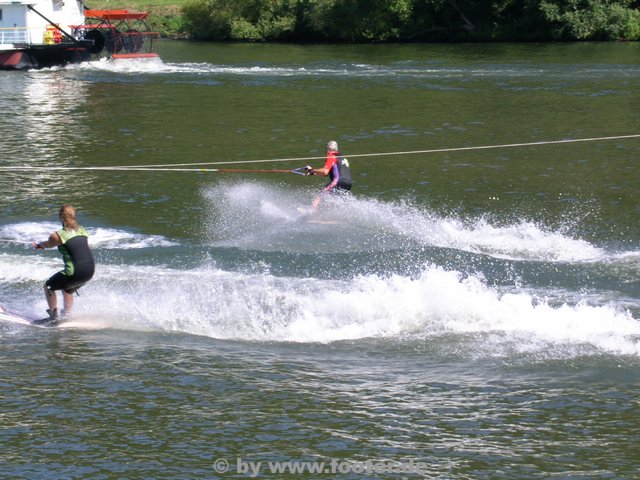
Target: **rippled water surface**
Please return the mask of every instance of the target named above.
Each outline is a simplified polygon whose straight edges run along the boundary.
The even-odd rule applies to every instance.
[[[58,329],[45,329],[0,321],[0,477],[25,479],[274,478],[635,478],[638,474],[640,331],[640,206],[638,194],[640,51],[638,44],[289,46],[285,45],[219,45],[164,42],[160,61],[99,63],[30,72],[0,72],[0,306],[30,318],[40,317],[46,308],[40,285],[62,265],[56,251],[34,252],[29,244],[57,229],[56,214],[61,203],[76,204],[98,262],[96,277],[80,291],[72,320]],[[285,170],[322,163],[323,144],[335,138],[353,166],[353,195],[324,199],[312,221],[303,214],[323,184],[323,179],[284,173],[221,173],[218,169]]]

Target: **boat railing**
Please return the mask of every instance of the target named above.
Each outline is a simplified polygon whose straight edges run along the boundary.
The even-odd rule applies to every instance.
[[[30,43],[29,29],[24,27],[16,27],[12,28],[0,28],[0,45],[5,44],[13,44]]]

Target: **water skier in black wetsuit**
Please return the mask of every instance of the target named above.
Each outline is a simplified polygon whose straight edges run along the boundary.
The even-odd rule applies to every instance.
[[[62,226],[61,230],[51,233],[48,240],[34,244],[34,249],[41,249],[57,247],[63,258],[64,264],[64,269],[51,276],[45,284],[44,289],[48,307],[49,317],[32,322],[36,324],[56,324],[71,314],[74,299],[73,294],[93,277],[95,269],[95,262],[88,244],[88,235],[84,228],[77,223],[75,208],[70,205],[64,205],[60,208],[59,215]],[[62,290],[64,310],[63,316],[58,313],[56,290]]]

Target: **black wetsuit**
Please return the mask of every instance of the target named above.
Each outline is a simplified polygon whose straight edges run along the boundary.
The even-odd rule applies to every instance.
[[[82,226],[75,230],[70,231],[64,229],[57,232],[63,244],[58,246],[58,250],[62,254],[65,265],[64,270],[58,272],[48,279],[45,285],[52,291],[58,290],[62,290],[68,293],[73,293],[86,283],[93,277],[95,270],[95,262],[90,248],[88,244],[88,235]]]

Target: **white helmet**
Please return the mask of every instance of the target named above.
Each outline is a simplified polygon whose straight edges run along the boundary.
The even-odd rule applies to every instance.
[[[326,150],[329,151],[338,151],[338,145],[336,141],[330,140],[332,141],[327,142],[326,146]]]

